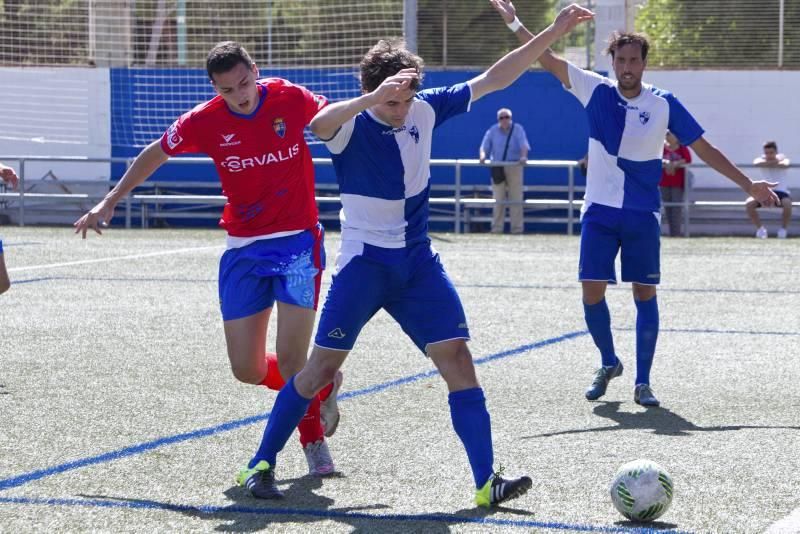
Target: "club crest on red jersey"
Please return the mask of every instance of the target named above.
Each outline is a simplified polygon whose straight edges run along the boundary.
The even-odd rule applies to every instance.
[[[286,125],[284,119],[280,117],[273,119],[273,129],[278,136],[282,138],[285,136],[286,130]]]

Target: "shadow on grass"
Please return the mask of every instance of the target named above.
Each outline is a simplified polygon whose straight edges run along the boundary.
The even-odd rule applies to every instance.
[[[81,497],[100,501],[85,503],[89,505],[103,506],[106,502],[134,509],[161,510],[179,513],[188,517],[216,522],[212,529],[221,532],[251,532],[278,528],[282,525],[314,529],[313,524],[330,521],[347,525],[356,533],[391,532],[408,532],[445,533],[450,532],[450,525],[486,523],[489,528],[508,520],[493,520],[491,516],[497,513],[511,514],[530,518],[534,512],[507,507],[499,507],[489,510],[478,508],[463,509],[453,513],[423,513],[417,514],[389,513],[390,506],[378,503],[365,506],[347,507],[335,507],[335,499],[314,493],[331,477],[322,478],[306,476],[300,478],[280,481],[279,485],[284,492],[286,498],[277,500],[262,500],[254,498],[243,488],[234,485],[223,492],[232,503],[225,506],[192,506],[154,500],[102,495],[79,495]]]
[[[654,434],[673,436],[688,436],[695,432],[710,432],[733,431],[747,429],[777,429],[800,430],[800,426],[760,425],[734,425],[712,426],[707,427],[699,426],[666,408],[660,407],[650,407],[646,411],[630,412],[620,411],[621,401],[612,401],[610,402],[601,402],[593,408],[593,412],[596,416],[613,421],[616,425],[596,428],[584,428],[525,436],[521,439],[528,439],[563,435],[624,430],[652,430]]]

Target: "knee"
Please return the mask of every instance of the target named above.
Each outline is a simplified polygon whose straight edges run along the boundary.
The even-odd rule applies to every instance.
[[[244,366],[232,365],[231,369],[234,376],[237,380],[243,383],[256,385],[262,382],[265,376],[260,376],[256,369],[248,366]]]
[[[641,302],[650,300],[656,296],[656,287],[647,285],[633,284],[633,291],[634,299]]]
[[[311,397],[317,394],[326,386],[332,382],[338,369],[333,366],[307,366],[295,376],[295,387],[300,394],[307,397]]]
[[[447,384],[450,391],[456,391],[469,388],[478,387],[478,382],[471,353],[465,341],[460,341],[452,352],[448,352],[437,356],[437,366]]]
[[[306,362],[306,355],[302,353],[283,352],[278,354],[278,365],[282,376],[287,378],[295,375],[303,369]]]

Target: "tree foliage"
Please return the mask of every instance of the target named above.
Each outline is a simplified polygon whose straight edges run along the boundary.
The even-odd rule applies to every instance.
[[[637,29],[647,34],[651,41],[650,67],[663,68],[774,68],[778,67],[779,27],[779,0],[694,0],[690,2],[678,0],[649,0],[637,15],[636,23]],[[800,1],[785,1],[784,45],[784,68],[800,68]]]
[[[430,66],[488,66],[519,44],[515,36],[505,27],[500,16],[496,13],[487,0],[418,0],[418,51]],[[555,0],[518,0],[514,3],[519,17],[531,31],[539,31],[553,19]],[[446,24],[446,36],[444,29]]]

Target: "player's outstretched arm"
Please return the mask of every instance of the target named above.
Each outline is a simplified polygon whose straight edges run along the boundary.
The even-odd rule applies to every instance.
[[[574,29],[578,24],[592,19],[594,15],[591,11],[576,4],[572,4],[561,10],[553,23],[528,42],[504,56],[485,72],[468,82],[472,91],[472,101],[476,100],[487,94],[507,87],[538,59],[554,42]]]
[[[92,229],[98,234],[102,234],[100,227],[106,227],[113,216],[114,208],[119,201],[126,196],[136,187],[142,183],[165,162],[170,158],[161,147],[159,139],[146,147],[135,159],[122,178],[108,194],[96,205],[73,224],[76,233],[80,233],[85,240],[88,229]]]
[[[17,188],[19,179],[14,169],[5,165],[0,162],[0,179],[5,182],[11,185],[13,189]]]
[[[506,24],[515,34],[520,43],[524,44],[535,37],[519,20],[516,15],[515,7],[511,1],[501,0],[490,0],[490,3],[501,16],[503,20]],[[570,86],[567,61],[562,58],[555,55],[549,47],[538,58],[539,64],[546,70],[558,78],[565,87],[569,88]]]
[[[416,69],[411,68],[401,70],[396,74],[385,79],[378,88],[373,91],[352,99],[339,102],[329,105],[320,110],[312,120],[309,126],[315,135],[324,141],[332,139],[341,126],[359,113],[375,105],[397,100],[414,97],[405,94],[413,80],[418,79],[419,75]]]
[[[777,205],[779,201],[777,196],[771,188],[776,187],[778,183],[762,181],[754,181],[749,178],[737,167],[717,148],[707,141],[703,136],[690,145],[689,145],[700,158],[712,168],[738,185],[749,195],[765,206]]]

